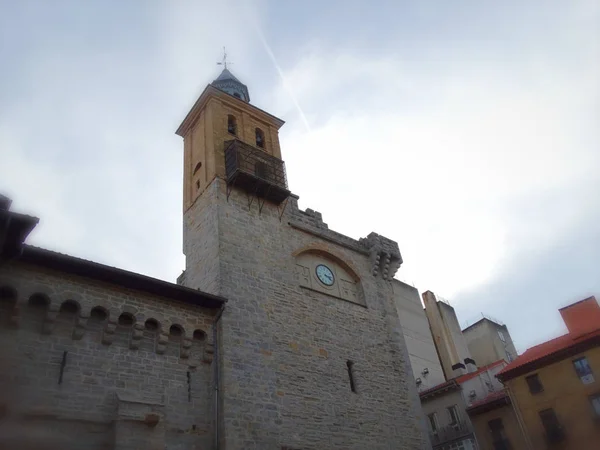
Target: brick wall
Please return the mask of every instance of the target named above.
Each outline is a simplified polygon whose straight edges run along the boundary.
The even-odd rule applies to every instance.
[[[71,443],[63,448],[94,449],[176,449],[209,448],[212,441],[212,355],[211,326],[215,312],[162,298],[22,264],[4,266],[0,279],[1,304],[0,345],[5,359],[0,376],[5,401],[10,405],[9,414],[18,422],[34,425],[42,432],[62,433]],[[65,359],[61,385],[59,379],[64,355]],[[109,315],[104,319],[99,311],[104,311]]]
[[[259,215],[257,201],[249,208],[247,194],[234,190],[227,202],[224,181],[217,179],[186,214],[186,221],[194,231],[186,237],[214,247],[203,251],[218,255],[218,293],[229,298],[220,329],[222,341],[221,441],[226,449],[280,449],[284,447],[303,449],[419,449],[426,446],[419,421],[420,407],[395,307],[390,283],[372,274],[373,263],[366,251],[358,251],[359,242],[317,226],[319,220],[298,210],[293,198],[280,222],[276,205],[266,204]],[[295,276],[295,251],[312,247],[329,252],[347,263],[359,275],[366,302],[365,307],[301,287]],[[207,287],[215,278],[211,273],[215,267],[198,255],[188,254],[185,282],[189,287]],[[357,392],[351,392],[347,365],[352,360]],[[289,224],[301,221],[312,229],[303,230]],[[208,214],[215,203],[218,215]],[[198,248],[186,242],[185,249]]]

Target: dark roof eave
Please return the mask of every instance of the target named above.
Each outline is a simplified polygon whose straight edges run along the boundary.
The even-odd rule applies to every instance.
[[[39,222],[39,218],[35,217],[13,212],[8,210],[0,210],[0,258],[9,258],[17,256],[21,254],[24,243],[27,237]]]
[[[511,404],[510,399],[507,394],[506,396],[498,398],[493,399],[488,402],[475,405],[466,409],[467,413],[471,416],[477,415]]]
[[[225,298],[136,273],[63,254],[40,248],[25,245],[20,261],[30,264],[68,273],[159,296],[183,302],[197,306],[216,309],[221,307],[227,302]]]
[[[450,380],[445,382],[419,393],[420,399],[422,401],[427,400],[436,396],[444,394],[449,391],[461,390],[460,386],[454,378]]]

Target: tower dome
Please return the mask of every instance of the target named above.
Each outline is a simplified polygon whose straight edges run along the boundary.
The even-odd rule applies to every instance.
[[[229,94],[246,102],[250,101],[249,93],[247,87],[242,83],[225,67],[218,78],[214,80],[211,84],[221,90]]]

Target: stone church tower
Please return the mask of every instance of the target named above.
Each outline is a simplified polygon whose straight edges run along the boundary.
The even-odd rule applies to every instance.
[[[184,156],[183,204],[185,269],[177,283],[228,299],[218,322],[215,344],[216,380],[215,388],[218,444],[220,449],[357,449],[421,449],[427,446],[422,427],[420,406],[395,305],[391,281],[402,262],[397,243],[374,233],[358,241],[329,229],[318,211],[298,209],[297,197],[289,191],[278,135],[283,121],[251,104],[248,89],[227,68],[204,90],[176,132],[183,138]]]

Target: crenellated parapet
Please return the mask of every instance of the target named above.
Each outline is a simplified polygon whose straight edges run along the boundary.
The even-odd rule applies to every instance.
[[[314,235],[333,243],[350,249],[369,256],[371,263],[371,274],[376,277],[379,276],[385,280],[392,280],[403,262],[397,242],[373,232],[369,234],[366,238],[354,239],[329,229],[328,225],[324,221],[321,213],[312,209],[300,210],[297,205],[297,198],[293,197],[291,208],[292,212],[289,224],[293,227]]]
[[[360,238],[359,243],[368,251],[372,265],[372,274],[377,277],[380,274],[383,279],[388,280],[392,279],[403,262],[397,242],[385,237],[372,232],[365,238]]]
[[[179,320],[171,314],[163,314],[137,300],[138,307],[109,300],[90,300],[89,296],[70,291],[57,292],[51,288],[30,284],[19,285],[18,281],[11,284],[8,280],[0,280],[0,320],[4,327],[31,329],[49,337],[57,333],[64,337],[65,333],[73,340],[96,339],[99,345],[107,346],[116,345],[126,345],[131,351],[153,349],[156,354],[165,354],[176,355],[182,359],[188,359],[192,357],[200,362],[208,363],[212,362],[213,346],[208,340],[208,330],[211,325],[211,318],[200,315],[187,314]],[[166,307],[165,312],[171,313],[177,309]]]

